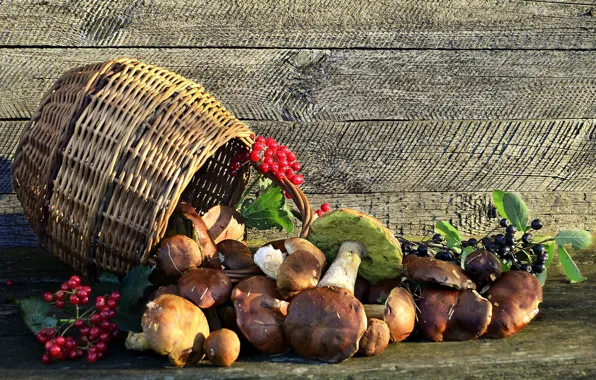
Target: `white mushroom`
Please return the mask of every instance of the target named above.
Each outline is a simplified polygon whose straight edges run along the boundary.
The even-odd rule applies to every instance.
[[[279,268],[286,256],[286,254],[280,250],[276,249],[271,245],[267,245],[257,250],[253,258],[256,265],[270,278],[277,279]]]

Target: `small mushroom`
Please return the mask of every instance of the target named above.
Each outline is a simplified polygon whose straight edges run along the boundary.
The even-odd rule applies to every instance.
[[[197,244],[194,240],[182,235],[175,235],[161,240],[159,247],[156,254],[156,265],[163,275],[169,279],[175,280],[188,270],[200,266],[202,262],[202,255]]]
[[[240,353],[240,341],[237,335],[234,331],[224,328],[222,328],[211,333],[204,342],[203,349],[208,360],[220,367],[228,367],[236,361]]]
[[[216,246],[220,261],[225,268],[235,270],[249,268],[255,266],[253,258],[249,248],[244,244],[235,240],[227,239],[220,242]]]
[[[209,328],[208,323],[201,309],[182,297],[168,294],[164,294],[147,304],[142,320],[142,333],[130,333],[126,340],[126,349],[143,351],[152,350],[161,355],[168,355],[169,359],[174,365],[179,367],[189,364],[197,363],[204,355],[202,347],[205,339],[209,334]]]
[[[365,312],[368,318],[381,319],[386,323],[389,329],[392,342],[399,342],[404,340],[411,334],[415,327],[416,321],[416,306],[413,298],[410,292],[402,288],[396,287],[389,292],[384,305],[368,304],[364,305]]]
[[[229,299],[233,286],[230,279],[223,271],[219,270],[203,268],[187,271],[177,282],[179,295],[189,300],[199,307],[205,309],[222,304]]]
[[[329,263],[334,260],[340,246],[345,241],[358,241],[366,247],[367,257],[359,267],[359,275],[374,285],[383,279],[397,277],[401,271],[402,253],[400,244],[390,231],[377,219],[364,213],[349,209],[343,208],[323,215],[315,220],[311,225],[308,239],[324,253]]]
[[[189,237],[196,241],[202,254],[203,261],[202,266],[208,268],[217,269],[221,269],[221,265],[214,242],[209,235],[207,227],[205,223],[190,203],[180,201],[177,205],[175,212],[190,222],[191,229]]]
[[[360,340],[358,353],[365,356],[374,356],[382,354],[388,345],[390,340],[390,333],[389,328],[383,320],[372,318],[368,320],[368,326],[364,334]]]
[[[280,293],[284,299],[291,298],[304,289],[316,287],[321,276],[322,269],[319,261],[316,256],[310,252],[303,250],[295,251],[285,259],[280,266],[277,277],[277,286]]]
[[[493,307],[493,314],[491,322],[484,336],[491,338],[503,338],[514,334],[527,325],[539,312],[538,306],[542,301],[542,288],[538,279],[530,273],[523,271],[509,271],[504,273],[501,277],[490,286],[487,297]]]
[[[478,294],[475,290],[469,291],[461,291],[440,287],[427,287],[422,292],[421,297],[417,303],[419,311],[418,320],[418,326],[427,339],[435,341],[458,341],[476,339],[485,332],[491,320],[492,306],[490,302]]]
[[[253,258],[256,265],[269,277],[273,279],[277,279],[279,268],[285,259],[287,254],[278,249],[275,248],[271,245],[265,245],[257,250]]]
[[[275,354],[284,352],[289,349],[289,344],[284,333],[283,326],[285,315],[281,307],[272,307],[281,303],[277,302],[281,297],[277,289],[275,280],[262,276],[255,276],[241,281],[234,289],[231,296],[237,316],[236,323],[249,342],[259,350],[266,353]]]
[[[429,283],[434,283],[460,290],[463,289],[475,289],[476,287],[474,283],[464,272],[461,267],[453,263],[435,259],[432,257],[419,257],[415,255],[408,255],[404,260],[404,270],[408,278],[414,281],[421,281]]]
[[[296,237],[285,239],[284,244],[285,249],[286,247],[286,252],[290,255],[299,250],[306,251],[315,256],[318,261],[322,271],[325,271],[327,262],[324,254],[322,251],[309,241],[305,239]]]
[[[502,273],[502,265],[498,258],[492,253],[486,250],[477,250],[466,257],[464,265],[466,274],[475,282],[479,289],[482,289],[499,278]]]
[[[246,241],[246,237],[245,222],[241,214],[233,208],[225,205],[217,205],[208,210],[203,216],[203,219],[208,229],[208,232],[215,244],[227,239],[235,240],[243,242]]]

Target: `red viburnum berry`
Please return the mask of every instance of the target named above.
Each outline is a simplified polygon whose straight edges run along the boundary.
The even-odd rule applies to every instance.
[[[9,286],[15,285],[14,284],[13,280],[9,279],[5,281],[5,285],[8,287]]]
[[[263,144],[260,142],[256,142],[257,143],[253,144],[253,147],[252,147],[254,151],[261,151],[263,148]]]
[[[101,330],[105,332],[109,332],[111,329],[111,325],[112,325],[109,321],[105,320],[101,322],[100,326]]]
[[[106,343],[110,341],[111,339],[111,335],[107,332],[103,332],[105,333],[100,334],[99,340],[102,342]],[[111,326],[110,327],[111,329]]]
[[[48,354],[46,353],[42,355],[42,363],[45,364],[51,364],[52,360],[51,361],[51,356]]]
[[[75,280],[71,278],[65,283],[67,284],[69,289],[74,290],[79,284]]]
[[[76,292],[77,297],[82,298],[88,297],[88,292],[82,287],[81,287],[77,289]]]
[[[59,308],[64,308],[65,306],[65,301],[63,300],[57,300],[55,304],[56,307]]]
[[[65,340],[64,336],[58,336],[55,340],[56,344],[60,346],[64,346],[66,342],[66,338]]]
[[[57,344],[53,344],[50,349],[49,351],[50,355],[54,357],[58,357],[62,351],[61,347],[58,345]]]
[[[92,291],[91,287],[87,285],[88,286],[85,286],[83,287],[86,292],[87,290],[87,292],[89,295]]]
[[[112,310],[117,308],[118,306],[117,302],[115,300],[111,299],[109,299],[106,303],[107,308],[112,309]]]
[[[85,337],[86,336],[90,333],[89,332],[90,328],[86,326],[82,328],[81,327],[80,332],[81,336]]]
[[[54,295],[50,292],[45,292],[43,296],[44,301],[50,303],[48,302],[52,302],[54,299]]]
[[[278,150],[275,152],[275,156],[279,159],[281,160],[282,159],[286,159],[286,152],[284,151]]]
[[[272,150],[269,149],[264,151],[264,155],[267,159],[267,157],[272,157],[274,154],[273,150]]]
[[[301,170],[301,165],[300,163],[296,161],[291,164],[292,169],[297,172]]]
[[[106,300],[105,297],[101,296],[97,296],[99,297],[96,297],[96,308],[100,309],[104,309],[106,304]]]
[[[77,286],[81,284],[81,278],[79,276],[75,275],[71,276],[70,280],[73,280],[77,285]]]
[[[106,351],[108,347],[106,343],[101,341],[96,344],[97,350],[99,352],[104,352]]]
[[[322,210],[317,210],[316,213],[318,217],[319,215],[319,217],[323,214]]]
[[[76,350],[77,346],[77,345],[73,338],[72,340],[67,340],[65,344],[65,348],[68,350]],[[76,354],[76,351],[75,352]]]
[[[320,208],[323,212],[329,212],[331,208],[331,206],[327,203],[323,203]]]
[[[87,305],[89,302],[89,298],[87,297],[82,298],[80,300],[80,304],[85,305]]]
[[[76,349],[72,349],[74,350],[70,350],[66,351],[68,352],[67,356],[69,360],[74,360],[78,358],[77,352]]]
[[[105,356],[105,353],[103,352],[99,352],[98,350],[97,354],[97,358],[98,360],[102,360]]]
[[[270,164],[270,171],[274,173],[274,175],[277,171],[278,173],[279,167],[280,166],[276,163],[272,163],[274,164]]]
[[[260,159],[260,153],[257,151],[253,151],[252,153],[251,151],[250,157],[251,161],[256,162],[258,162]]]
[[[88,362],[91,363],[95,363],[97,360],[97,353],[95,352],[91,352],[91,350],[90,349],[87,358]]]
[[[304,181],[304,177],[302,175],[298,174],[293,177],[291,182],[295,185],[301,185]]]
[[[81,328],[86,326],[84,321],[80,319],[76,319],[78,320],[75,320],[74,326],[79,329],[81,329]]]
[[[276,179],[280,181],[284,179],[286,176],[286,174],[282,171],[276,171],[274,175],[275,175]]]
[[[266,164],[271,165],[275,163],[275,159],[274,161],[273,157],[265,157],[263,161],[263,164]]]
[[[50,352],[51,348],[55,343],[55,341],[53,340],[48,340],[45,344],[44,346],[46,351],[49,352]]]
[[[76,295],[72,294],[69,297],[69,301],[72,305],[76,305],[79,304],[80,300]]]
[[[58,291],[55,296],[57,300],[61,301],[65,300],[66,295],[67,294],[62,291]]]
[[[64,283],[62,283],[60,288],[61,288],[62,291],[69,291],[70,289],[70,288],[66,282]]]
[[[265,140],[264,136],[259,135],[258,137],[257,135],[255,142],[264,142]]]
[[[101,315],[97,313],[95,313],[90,316],[90,322],[93,324],[99,324],[102,319]]]
[[[269,172],[270,168],[269,164],[265,163],[264,163],[259,166],[259,170],[261,173],[265,173]]]
[[[286,155],[287,160],[290,162],[295,162],[295,161],[297,157],[295,153],[291,152],[287,152]]]
[[[107,309],[104,310],[103,309],[99,315],[101,320],[108,320],[109,318],[109,310]]]

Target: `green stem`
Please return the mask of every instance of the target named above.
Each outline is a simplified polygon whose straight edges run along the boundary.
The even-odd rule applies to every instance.
[[[77,304],[76,306],[76,310],[77,318],[75,319],[63,320],[59,320],[60,323],[69,323],[69,325],[61,334],[63,337],[69,329],[73,326],[76,321],[76,319],[80,319],[86,316],[93,311],[95,311],[95,308],[93,307],[88,310],[79,316],[79,309]]]
[[[258,183],[262,176],[260,173],[251,184],[246,188],[238,202],[235,206],[234,208],[238,211],[240,207],[246,197],[251,191],[254,186]]]

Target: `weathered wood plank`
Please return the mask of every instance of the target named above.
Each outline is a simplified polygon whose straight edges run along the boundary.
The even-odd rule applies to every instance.
[[[89,46],[224,46],[245,47],[394,48],[501,49],[505,48],[554,49],[595,48],[596,44],[593,31],[595,20],[590,15],[591,0],[555,1],[528,1],[516,0],[487,2],[482,0],[417,1],[409,0],[396,2],[388,0],[369,2],[346,0],[329,2],[300,0],[296,1],[253,1],[217,2],[189,0],[177,1],[154,0],[148,3],[133,1],[62,0],[30,1],[5,1],[0,4],[0,45]]]
[[[448,191],[490,191],[494,189],[525,191],[596,191],[596,120],[562,120],[522,121],[510,120],[480,121],[441,121],[351,122],[347,123],[335,122],[307,123],[246,121],[255,132],[270,136],[289,146],[297,153],[307,180],[302,189],[311,193],[346,193]],[[0,193],[12,193],[12,182],[10,176],[10,161],[25,121],[6,121],[0,124]]]
[[[596,117],[596,51],[524,51],[482,50],[478,51],[418,50],[297,50],[275,49],[79,49],[3,48],[0,52],[0,110],[0,119],[28,118],[37,107],[43,94],[65,70],[85,64],[117,57],[132,56],[150,63],[166,67],[201,83],[242,119],[309,121],[485,119],[547,119]]]

